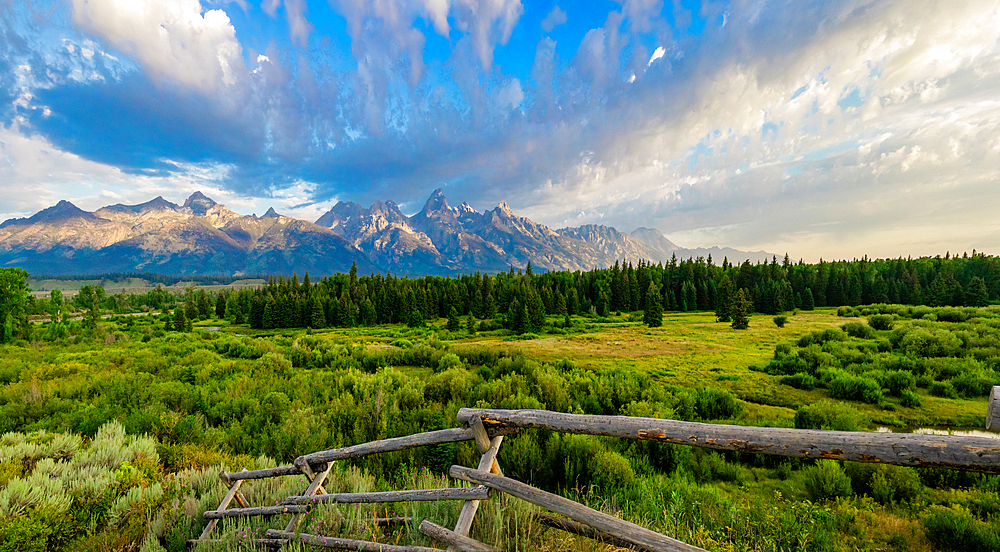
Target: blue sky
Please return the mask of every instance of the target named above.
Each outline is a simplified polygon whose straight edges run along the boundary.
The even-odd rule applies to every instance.
[[[453,204],[466,201],[483,211],[505,200],[519,213],[556,228],[596,222],[625,230],[653,226],[684,247],[719,245],[784,252],[805,259],[913,255],[977,249],[1000,254],[1000,1],[869,0],[696,2],[643,0],[570,2],[503,0],[60,0],[45,2],[0,0],[0,218],[28,215],[66,198],[89,211],[111,203],[139,203],[160,195],[177,202],[199,189],[241,213],[278,211],[312,221],[341,199],[363,203],[391,199],[415,213],[432,190],[442,187]]]

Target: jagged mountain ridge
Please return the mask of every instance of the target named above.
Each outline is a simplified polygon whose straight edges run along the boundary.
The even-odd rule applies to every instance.
[[[310,271],[319,274],[347,271],[355,261],[361,271],[377,270],[366,255],[327,228],[308,222],[270,212],[264,217],[239,215],[197,191],[181,207],[160,197],[139,205],[111,205],[89,214],[66,201],[26,219],[11,219],[0,228],[0,266],[18,266],[34,273],[59,274],[86,274],[113,272],[144,271],[183,275],[285,273]]]
[[[495,272],[531,264],[539,270],[587,270],[625,261],[667,262],[674,254],[680,259],[711,254],[717,262],[726,254],[735,262],[770,258],[764,251],[741,257],[742,252],[730,249],[690,250],[677,247],[656,230],[641,227],[630,235],[607,226],[591,225],[555,230],[515,214],[505,202],[482,213],[465,203],[451,208],[441,189],[435,191],[418,213],[407,217],[393,201],[376,201],[369,209],[353,202],[340,202],[313,223],[285,216],[270,208],[263,216],[241,215],[197,191],[180,206],[161,197],[138,205],[110,205],[89,213],[66,201],[23,219],[11,219],[0,225],[0,266],[20,266],[34,273],[63,274],[144,271],[183,275],[197,275],[311,272],[314,276],[347,271],[354,262],[362,272],[383,271],[416,275],[479,271]]]

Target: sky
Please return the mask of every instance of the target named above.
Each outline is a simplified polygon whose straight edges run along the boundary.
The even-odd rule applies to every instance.
[[[491,0],[89,0],[0,0],[0,219],[28,216],[65,198],[87,211],[115,203],[136,204],[160,195],[178,203],[198,189],[237,212],[261,214],[273,205],[281,213],[313,221],[339,201],[395,200],[407,214],[418,211],[433,190],[442,187],[450,202],[486,210],[505,200],[515,212],[555,228],[600,223],[627,232],[641,226],[656,228],[682,247],[724,246],[785,253],[804,260],[913,256],[977,250],[1000,255],[1000,1],[926,0],[551,1]]]

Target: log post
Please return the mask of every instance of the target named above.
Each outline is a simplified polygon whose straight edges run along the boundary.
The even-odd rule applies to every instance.
[[[243,480],[238,480],[230,486],[228,491],[217,508],[217,511],[225,510],[229,505],[239,491],[239,489],[243,482]],[[198,539],[200,541],[206,540],[218,523],[219,519],[211,519]],[[226,478],[219,477],[225,484]]]
[[[478,509],[479,500],[468,500],[464,504],[459,516],[454,533],[463,536],[468,536],[475,515]],[[482,455],[477,471],[489,473],[492,467],[495,463],[496,456],[503,439],[503,435],[498,435],[492,439],[490,448]],[[457,549],[450,545],[448,550],[453,552]]]
[[[480,417],[474,417],[469,420],[469,426],[472,432],[479,450],[480,454],[485,454],[489,449],[491,445],[491,440],[487,433]],[[495,458],[491,467],[491,472],[502,476],[504,474]]]
[[[265,540],[280,540],[283,544],[291,540],[296,540],[313,546],[344,550],[353,550],[363,552],[441,552],[440,549],[417,546],[403,546],[386,544],[367,541],[322,536],[270,529],[265,532]]]
[[[590,508],[566,498],[537,489],[512,479],[460,466],[453,465],[448,472],[451,477],[485,485],[590,526],[623,539],[651,552],[706,552],[702,549],[668,537],[627,521]]]
[[[993,386],[990,395],[986,420],[986,429],[993,431],[1000,431],[1000,386]]]
[[[313,496],[322,485],[333,466],[333,462],[326,462],[325,466],[317,473],[304,493],[304,496]],[[297,528],[301,519],[301,514],[295,512],[286,526],[285,531],[291,532]]]

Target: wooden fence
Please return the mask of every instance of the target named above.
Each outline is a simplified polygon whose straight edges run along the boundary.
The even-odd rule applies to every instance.
[[[651,440],[715,449],[809,458],[835,459],[916,467],[934,467],[1000,474],[1000,439],[985,437],[804,430],[723,425],[648,418],[567,414],[540,410],[461,409],[457,416],[463,427],[388,439],[300,456],[290,465],[267,469],[219,474],[229,490],[216,510],[203,513],[210,520],[200,538],[189,543],[207,542],[219,519],[233,517],[292,515],[283,530],[270,529],[257,544],[279,548],[292,539],[318,547],[346,550],[393,552],[415,552],[441,549],[413,546],[402,546],[300,533],[296,530],[309,505],[316,502],[363,503],[445,500],[465,501],[453,531],[424,519],[418,531],[447,546],[449,551],[493,551],[492,547],[468,537],[480,501],[489,499],[493,490],[505,493],[561,515],[538,514],[536,521],[618,546],[658,552],[695,551],[701,549],[504,476],[496,457],[504,436],[522,429],[538,429],[580,434]],[[362,493],[328,494],[323,486],[335,461],[429,445],[474,440],[481,455],[478,467],[450,466],[450,477],[474,483],[473,487]],[[251,507],[239,490],[244,480],[285,476],[304,475],[311,483],[302,495],[289,496],[280,505]],[[989,414],[1000,411],[1000,386],[991,399]],[[235,499],[239,507],[228,508]]]

